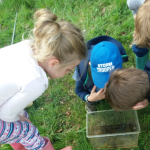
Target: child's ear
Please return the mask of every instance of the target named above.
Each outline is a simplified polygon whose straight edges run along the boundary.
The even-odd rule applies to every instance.
[[[144,101],[137,103],[134,107],[133,105],[133,110],[137,110],[142,109],[148,106],[149,104],[149,103],[148,99],[147,99],[143,100]]]
[[[54,59],[49,60],[48,65],[50,68],[56,66],[54,65],[59,64],[59,60],[56,58],[52,58]]]
[[[89,60],[89,64],[91,67],[91,62]]]

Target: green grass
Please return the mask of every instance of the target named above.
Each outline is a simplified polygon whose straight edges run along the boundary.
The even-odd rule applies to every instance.
[[[131,49],[132,36],[134,29],[134,20],[131,12],[128,8],[126,4],[126,0],[80,0],[12,0],[3,0],[3,2],[0,6],[0,48],[11,44],[11,42],[16,12],[18,13],[16,28],[14,43],[21,41],[23,33],[33,28],[33,21],[32,17],[34,13],[37,9],[43,8],[47,8],[56,14],[60,18],[70,21],[80,27],[82,31],[84,31],[86,41],[100,35],[108,35],[113,37],[120,41],[123,45],[129,57],[129,61],[123,66],[127,68],[135,65],[134,55]],[[72,72],[62,78],[55,80],[50,80],[49,87],[45,93],[34,102],[33,106],[27,109],[31,120],[34,125],[38,128],[41,135],[44,136],[48,136],[51,140],[55,149],[58,150],[64,147],[69,145],[73,146],[73,150],[94,150],[94,149],[86,137],[86,112],[84,108],[85,103],[77,97],[74,91],[75,87],[75,82],[72,78],[73,72]],[[149,138],[150,134],[149,125],[150,121],[149,112],[150,107],[138,111],[139,120],[141,128],[141,132],[139,138],[139,145],[136,149],[135,147],[134,150],[146,150],[150,149],[150,142]],[[99,103],[98,111],[99,110],[111,109],[105,100],[104,102]],[[10,145],[1,145],[0,150],[11,150]]]

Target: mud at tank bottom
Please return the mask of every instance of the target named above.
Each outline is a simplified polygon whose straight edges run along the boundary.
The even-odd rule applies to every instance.
[[[126,148],[137,147],[138,135],[136,134],[132,134],[133,131],[134,132],[136,130],[134,125],[132,124],[116,124],[116,125],[98,126],[97,126],[90,128],[90,135],[107,135],[102,137],[98,137],[92,138],[90,140],[91,144],[97,149],[108,148],[112,149],[115,148]],[[116,134],[113,136],[107,136],[108,135],[109,134]],[[124,134],[122,135],[116,135],[120,133]],[[125,134],[127,133],[131,133],[131,134]]]

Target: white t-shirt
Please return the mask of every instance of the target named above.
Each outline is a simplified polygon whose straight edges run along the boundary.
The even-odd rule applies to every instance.
[[[0,50],[0,119],[7,122],[13,122],[19,120],[19,116],[17,115],[21,115],[23,111],[22,110],[29,104],[40,96],[47,89],[48,85],[48,80],[46,74],[43,69],[39,66],[37,61],[32,57],[33,53],[33,52],[29,43],[33,42],[32,41],[26,40],[16,44],[5,47],[1,49]]]

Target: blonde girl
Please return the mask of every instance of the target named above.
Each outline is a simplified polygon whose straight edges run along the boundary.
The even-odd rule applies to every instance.
[[[35,23],[31,40],[24,40],[20,42],[10,46],[5,47],[0,50],[0,117],[0,143],[6,143],[10,144],[16,150],[24,150],[28,149],[33,150],[54,150],[49,138],[40,136],[37,128],[32,124],[28,118],[28,114],[23,110],[25,107],[44,93],[48,86],[48,82],[47,75],[52,79],[54,79],[62,77],[66,74],[72,69],[79,64],[82,59],[86,56],[86,49],[83,37],[81,32],[79,28],[72,24],[68,22],[64,21],[56,22],[57,16],[46,9],[41,9],[34,14]],[[63,149],[64,150],[71,150],[72,148],[70,146]]]

